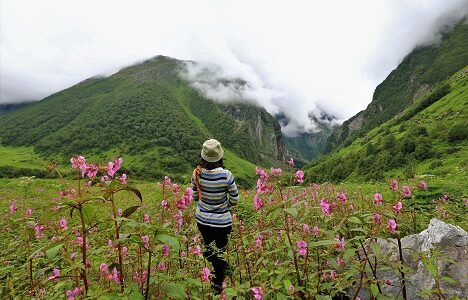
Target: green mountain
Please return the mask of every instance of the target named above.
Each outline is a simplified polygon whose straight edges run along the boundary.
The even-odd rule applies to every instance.
[[[358,137],[363,136],[377,126],[389,120],[410,106],[416,101],[433,90],[440,82],[445,80],[468,64],[468,24],[463,20],[450,31],[443,33],[440,43],[430,46],[418,48],[405,57],[401,64],[394,70],[390,74],[375,90],[372,101],[365,110],[358,113],[333,131],[327,142],[326,151],[330,152],[339,148],[344,145],[349,145]]]
[[[348,181],[377,180],[390,177],[412,177],[417,174],[424,174],[447,177],[452,176],[465,184],[468,173],[468,66],[433,87],[429,93],[417,99],[401,112],[382,124],[377,126],[363,134],[348,145],[309,164],[306,168],[305,172],[308,179],[316,182],[333,181],[331,182]]]
[[[180,60],[159,56],[136,65],[125,68],[112,76],[91,78],[28,106],[0,116],[0,152],[12,154],[14,147],[48,161],[53,160],[65,164],[71,155],[83,154],[93,160],[105,160],[122,155],[126,161],[126,171],[134,177],[149,178],[159,178],[167,174],[173,176],[188,174],[199,161],[201,146],[204,140],[211,137],[219,139],[226,149],[226,165],[233,170],[241,183],[251,181],[255,164],[267,165],[284,160],[285,147],[279,123],[264,109],[245,103],[220,104],[204,97],[179,76],[185,65]],[[21,166],[21,160],[9,165],[10,169]]]
[[[327,139],[331,133],[333,128],[331,125],[315,120],[316,124],[318,124],[318,131],[309,133],[301,133],[295,136],[285,136],[284,140],[287,147],[287,156],[295,159],[295,164],[298,168],[306,165],[312,160],[318,157],[324,153],[327,141]]]

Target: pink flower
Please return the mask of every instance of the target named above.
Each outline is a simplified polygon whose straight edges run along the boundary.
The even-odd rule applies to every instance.
[[[316,226],[313,227],[313,232],[314,236],[316,236],[317,237],[319,233],[319,228]]]
[[[391,182],[390,187],[392,191],[394,191],[398,190],[398,184],[397,180],[393,179]]]
[[[337,264],[340,266],[345,264],[345,262],[342,258],[338,256],[337,259]]]
[[[347,197],[344,193],[340,192],[338,193],[337,194],[337,200],[341,201],[343,203],[347,203],[348,198]]]
[[[179,232],[182,228],[183,220],[183,215],[182,211],[181,212],[179,209],[177,213],[173,215],[173,217],[176,223],[178,231],[179,229]]]
[[[310,234],[310,230],[308,224],[303,224],[303,229],[306,234]]]
[[[288,165],[292,167],[294,166],[294,162],[293,158],[290,158],[287,162]]]
[[[84,177],[84,175],[86,172],[88,168],[85,158],[83,156],[80,156],[76,157],[72,157],[70,160],[71,164],[73,169],[80,169],[82,173],[81,176]]]
[[[207,267],[204,267],[202,270],[201,275],[201,279],[203,282],[207,282],[209,281],[210,271]]]
[[[276,260],[274,265],[276,266],[274,267],[278,267],[280,265],[280,261],[278,260]]]
[[[307,242],[303,241],[298,241],[297,243],[296,241],[297,248],[298,246],[298,251],[299,255],[306,256],[307,254]]]
[[[201,249],[200,245],[195,245],[197,246],[193,247],[193,254],[196,256],[200,256],[201,254]]]
[[[98,171],[98,166],[94,165],[96,164],[92,164],[87,167],[87,175],[90,179],[91,178],[95,177]]]
[[[269,176],[264,170],[257,166],[255,170],[256,170],[256,175],[260,177],[260,179],[265,180],[263,179],[268,179]]]
[[[168,204],[167,200],[163,199],[161,202],[161,207],[162,205],[163,209],[167,209],[168,208]]]
[[[253,293],[254,298],[257,300],[263,300],[263,291],[261,287],[255,287],[251,288],[251,289]]]
[[[410,198],[411,196],[411,191],[409,186],[403,186],[402,189],[403,196],[406,198]]]
[[[108,163],[108,168],[107,172],[110,177],[113,177],[116,172],[120,169],[123,162],[123,160],[121,157],[117,159]]]
[[[115,247],[114,246],[113,242],[110,238],[107,243],[107,245],[111,248]]]
[[[167,269],[167,267],[166,263],[162,262],[161,261],[158,265],[158,269],[161,271],[163,271]]]
[[[52,275],[47,279],[52,280],[59,278],[61,275],[61,273],[59,269],[55,268],[52,271]]]
[[[256,210],[257,211],[261,209],[264,205],[264,203],[259,197],[257,193],[254,197],[253,202],[254,202],[254,206]]]
[[[169,244],[168,246],[167,244],[163,246],[162,249],[162,255],[166,257],[170,255],[170,249]]]
[[[341,237],[341,238],[337,235],[336,234],[335,241],[336,241],[335,245],[335,249],[339,251],[343,251],[345,248],[345,244],[344,237]]]
[[[119,274],[116,268],[117,267],[114,267],[111,274],[112,278],[112,281],[116,282],[114,283],[119,283]]]
[[[68,221],[64,218],[62,218],[61,220],[60,218],[59,225],[61,230],[64,231],[68,229],[67,222]]]
[[[304,181],[304,172],[301,170],[297,170],[295,174],[295,179],[297,183],[303,183]]]
[[[75,300],[75,297],[79,296],[81,293],[81,289],[78,287],[77,287],[73,290],[67,290],[66,292],[67,300]]]
[[[381,223],[381,215],[379,213],[375,213],[374,216],[374,218],[373,219],[375,224],[378,225]]]
[[[111,181],[110,177],[106,175],[105,175],[101,177],[101,182],[107,182]]]
[[[395,214],[398,214],[402,208],[403,207],[402,202],[399,201],[398,203],[392,206],[392,210],[393,210]]]
[[[267,187],[263,182],[262,179],[259,178],[257,181],[257,194],[261,194],[266,191]]]
[[[174,183],[173,182],[172,187],[173,194],[178,194],[180,190],[180,186],[176,183]]]
[[[92,186],[92,181],[90,180],[86,182],[86,187],[88,187],[88,188]]]
[[[122,255],[125,257],[128,253],[128,247],[124,246],[123,248],[122,246]]]
[[[288,289],[288,292],[291,294],[293,294],[295,290],[294,285],[291,284]]]
[[[330,278],[333,280],[337,278],[337,274],[335,270],[332,270],[330,273]]]
[[[143,242],[145,248],[148,249],[149,249],[149,237],[146,235],[145,235],[141,237],[141,241]]]
[[[421,181],[418,186],[420,189],[425,190],[427,191],[428,187],[426,182],[425,181]]]
[[[37,223],[36,223],[34,227],[35,234],[35,238],[38,239],[40,239],[42,236],[42,231],[46,230],[45,229],[45,227]]]
[[[388,222],[388,226],[387,226],[389,230],[392,234],[395,234],[396,233],[397,225],[396,221],[394,219],[390,219]]]
[[[118,212],[118,216],[121,217],[122,217],[123,213],[123,211],[120,207],[117,212]]]
[[[73,260],[75,259],[77,254],[75,253],[77,252],[72,252],[70,256],[70,259]]]
[[[124,185],[128,183],[127,180],[127,176],[124,172],[118,179],[120,183]]]
[[[108,272],[108,267],[106,263],[101,263],[99,268],[102,275],[103,274],[107,274],[109,271]]]
[[[263,235],[259,234],[258,234],[256,238],[256,246],[257,248],[261,248],[263,245]]]
[[[281,168],[271,168],[270,171],[271,171],[271,175],[274,177],[279,177],[281,176],[283,172]]]
[[[145,213],[144,215],[144,219],[143,217],[145,223],[149,223],[150,222],[150,218],[149,214]]]
[[[164,181],[164,186],[168,187],[169,186],[171,185],[171,179],[167,176],[165,176]]]
[[[376,205],[378,205],[382,204],[383,197],[382,196],[380,193],[377,193],[373,195],[374,199],[374,204]]]
[[[327,200],[325,199],[321,199],[319,203],[320,206],[323,213],[324,214],[327,216],[330,216],[331,212],[331,207]]]
[[[33,210],[31,208],[27,208],[25,212],[25,217],[30,217],[32,214]]]
[[[17,207],[15,206],[15,202],[16,201],[12,200],[10,202],[10,213],[12,214],[16,212],[17,211]]]

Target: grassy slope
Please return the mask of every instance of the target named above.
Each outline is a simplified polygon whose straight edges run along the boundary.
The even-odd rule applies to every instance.
[[[415,174],[449,178],[455,188],[462,188],[467,179],[468,163],[468,143],[466,136],[468,113],[468,91],[467,87],[468,77],[468,66],[450,78],[447,82],[451,87],[451,92],[425,109],[406,120],[407,116],[411,116],[410,112],[426,99],[421,99],[391,120],[375,128],[349,145],[330,155],[325,156],[309,165],[306,172],[309,179],[320,181],[350,181],[357,182],[362,180],[377,179],[388,177],[409,177]],[[419,144],[429,141],[428,157],[421,158],[416,156],[414,151],[404,152],[403,145],[405,138],[414,140],[416,148]],[[450,130],[458,124],[464,128],[465,139],[452,141],[448,137]],[[393,144],[393,149],[385,146],[385,141],[391,136],[395,137]],[[418,137],[413,134],[422,128],[428,133],[420,133]],[[386,170],[384,166],[393,164],[397,166]],[[395,162],[401,158],[400,166]]]

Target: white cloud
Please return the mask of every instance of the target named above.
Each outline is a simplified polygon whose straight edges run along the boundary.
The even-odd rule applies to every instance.
[[[121,1],[1,0],[0,5],[0,103],[38,99],[98,74],[111,74],[124,66],[158,54],[198,61],[202,67],[217,65],[216,75],[221,74],[227,78],[242,78],[249,84],[241,87],[242,95],[253,99],[272,113],[283,112],[291,121],[285,129],[289,132],[314,129],[307,115],[312,111],[318,116],[320,108],[344,120],[363,109],[371,100],[373,90],[415,46],[436,40],[439,29],[458,20],[468,12],[468,0],[423,0],[407,1],[401,0],[325,1],[223,1],[215,0],[185,1]],[[212,80],[195,80],[194,84],[215,98],[225,100],[240,91],[232,87],[212,86]],[[193,69],[191,75],[197,75],[199,71]]]

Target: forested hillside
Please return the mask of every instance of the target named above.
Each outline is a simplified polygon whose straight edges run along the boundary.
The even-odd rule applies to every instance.
[[[280,126],[276,120],[263,109],[244,103],[221,104],[205,98],[178,75],[184,65],[181,61],[160,56],[137,65],[126,68],[108,78],[100,77],[92,78],[48,97],[38,102],[0,117],[0,137],[2,147],[30,147],[46,161],[57,161],[65,164],[71,155],[84,154],[95,159],[107,159],[114,156],[124,155],[129,163],[127,171],[134,176],[145,178],[157,178],[167,174],[180,176],[188,172],[199,160],[201,143],[209,137],[219,138],[226,149],[226,164],[232,168],[236,169],[241,177],[253,171],[254,163],[266,165],[283,160],[284,148]]]

